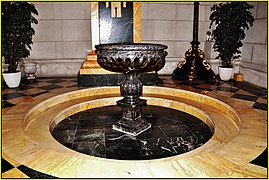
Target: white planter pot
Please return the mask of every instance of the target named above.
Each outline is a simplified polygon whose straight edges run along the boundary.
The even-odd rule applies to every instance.
[[[232,77],[234,72],[234,68],[230,68],[218,67],[219,71],[219,75],[221,80],[225,81],[229,81]]]
[[[23,64],[25,73],[26,73],[27,79],[35,79],[35,75],[34,74],[36,73],[37,69],[36,65],[38,64],[35,62],[27,62]]]
[[[3,77],[5,81],[9,88],[15,88],[19,86],[20,85],[21,77],[21,72],[17,72],[13,73],[3,73]]]

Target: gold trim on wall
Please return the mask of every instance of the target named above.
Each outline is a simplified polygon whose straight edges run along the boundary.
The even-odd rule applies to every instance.
[[[133,2],[133,10],[134,24],[133,31],[134,29],[133,36],[134,40],[133,38],[134,43],[140,43],[141,41],[141,3],[139,2]]]

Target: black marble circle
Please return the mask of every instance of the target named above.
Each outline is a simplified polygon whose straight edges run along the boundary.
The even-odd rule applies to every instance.
[[[152,128],[135,137],[111,129],[111,126],[121,118],[121,108],[117,106],[109,106],[82,111],[67,118],[60,122],[51,132],[54,138],[63,145],[76,151],[93,156],[111,159],[130,160],[146,160],[163,158],[185,153],[197,148],[203,145],[212,137],[213,133],[205,123],[192,115],[179,111],[163,107],[149,105],[143,108],[143,118],[152,124]]]

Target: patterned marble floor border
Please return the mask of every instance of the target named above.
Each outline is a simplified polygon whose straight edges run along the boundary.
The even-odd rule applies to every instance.
[[[173,80],[169,77],[165,76],[160,76],[160,80],[158,86],[169,87],[189,90],[214,97],[223,96],[233,99],[238,99],[240,102],[245,103],[255,109],[267,120],[267,90],[262,88],[257,87],[247,83],[223,82],[219,81],[214,85],[209,85],[205,83],[198,83],[193,86],[181,85],[185,83]],[[13,109],[11,108],[24,101],[40,101],[59,93],[67,92],[85,88],[78,87],[75,78],[41,78],[43,79],[38,79],[33,83],[22,83],[21,87],[14,89],[9,89],[2,85],[2,115]],[[4,152],[2,146],[2,178],[10,178],[15,177],[20,178],[24,178],[28,177],[33,178],[56,178],[56,177],[36,171],[8,157]],[[246,169],[250,169],[264,173],[264,171],[258,168],[260,167],[268,168],[267,156],[268,152],[266,148],[259,157],[250,162],[250,164],[242,167],[242,171]],[[240,173],[235,171],[231,175],[240,177]],[[240,104],[233,106],[237,107],[241,105]]]

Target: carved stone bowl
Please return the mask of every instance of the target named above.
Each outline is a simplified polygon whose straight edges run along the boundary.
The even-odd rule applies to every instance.
[[[140,72],[148,72],[153,70],[157,71],[164,67],[166,54],[168,53],[164,50],[168,47],[165,45],[160,44],[140,43],[128,43],[130,44],[124,43],[125,44],[119,43],[113,44],[104,44],[96,45],[95,48],[96,48],[97,60],[100,66],[107,70],[115,72],[122,72],[130,70],[137,70]]]
[[[159,44],[147,44],[139,43],[133,44],[103,44],[95,46],[96,50],[97,57],[97,61],[101,67],[110,71],[124,73],[126,77],[125,80],[120,83],[120,90],[121,94],[124,98],[116,102],[118,106],[122,107],[122,117],[119,121],[112,125],[112,129],[134,136],[136,136],[141,133],[151,128],[151,124],[144,119],[142,115],[142,107],[147,105],[146,100],[138,98],[142,95],[143,85],[141,81],[138,77],[139,72],[158,71],[163,67],[165,63],[165,59],[167,52],[163,50],[167,49],[167,46]]]

